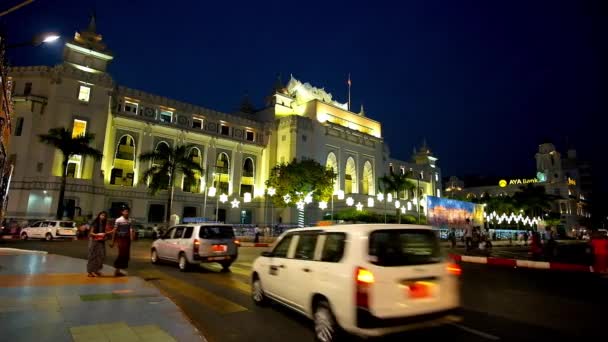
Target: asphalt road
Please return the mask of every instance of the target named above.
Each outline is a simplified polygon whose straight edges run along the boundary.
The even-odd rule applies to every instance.
[[[574,274],[548,271],[494,268],[484,265],[464,264],[461,280],[463,306],[465,311],[463,324],[417,331],[382,339],[386,341],[399,341],[415,338],[449,337],[451,341],[530,341],[608,335],[608,318],[604,314],[608,308],[608,281],[591,274]],[[138,241],[133,246],[129,273],[142,277],[157,286],[176,302],[210,342],[239,341],[272,341],[309,342],[313,340],[310,321],[277,305],[264,308],[255,307],[249,297],[248,278],[252,261],[262,252],[264,248],[241,248],[239,258],[229,273],[221,272],[220,268],[212,265],[203,267],[188,273],[181,273],[173,264],[153,265],[148,260],[150,241]],[[86,241],[5,241],[0,247],[7,247],[42,250],[57,254],[86,259]],[[107,264],[112,264],[117,250],[108,248]]]

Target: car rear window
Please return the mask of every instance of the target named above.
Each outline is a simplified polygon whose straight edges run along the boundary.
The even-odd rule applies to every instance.
[[[60,227],[67,228],[73,228],[74,226],[74,222],[59,222]],[[54,227],[54,224],[53,225]]]
[[[428,264],[440,262],[440,250],[438,240],[434,233],[430,230],[416,229],[403,229],[401,230],[381,230],[373,231],[369,237],[369,250],[370,262],[379,266],[402,266]]]
[[[199,237],[203,239],[230,239],[234,238],[234,232],[232,226],[201,226],[199,233]]]

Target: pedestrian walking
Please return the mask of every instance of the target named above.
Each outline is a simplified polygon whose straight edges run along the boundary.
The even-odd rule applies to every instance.
[[[120,271],[123,270],[127,270],[130,257],[130,248],[134,233],[131,221],[129,218],[129,208],[124,207],[121,212],[122,216],[115,220],[112,246],[116,245],[118,249],[118,256],[114,263],[115,272],[115,276],[122,276],[126,275]]]
[[[454,228],[452,228],[450,232],[448,237],[451,243],[452,250],[456,248],[456,233]]]
[[[256,225],[254,229],[254,243],[259,243],[260,233],[260,228]]]
[[[107,212],[101,211],[93,222],[89,235],[88,256],[87,268],[88,276],[91,277],[101,276],[101,271],[106,253],[105,246],[105,239],[107,227]]]
[[[472,248],[473,233],[473,229],[471,226],[467,226],[465,229],[465,234],[464,239],[465,237],[465,243],[466,251],[470,251]]]
[[[530,253],[532,257],[533,260],[538,260],[541,258],[542,254],[542,247],[540,235],[538,232],[533,232],[530,247]]]

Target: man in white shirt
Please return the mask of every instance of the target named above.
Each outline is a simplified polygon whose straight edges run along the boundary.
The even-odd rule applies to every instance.
[[[134,232],[131,221],[129,218],[129,209],[125,206],[121,212],[122,216],[116,219],[114,226],[114,232],[112,245],[116,244],[118,249],[118,256],[114,263],[115,271],[115,276],[122,276],[126,275],[120,271],[127,269],[130,258],[130,247]]]

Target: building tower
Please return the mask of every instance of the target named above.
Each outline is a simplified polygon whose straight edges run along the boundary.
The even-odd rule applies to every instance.
[[[562,171],[562,164],[561,155],[552,143],[547,142],[539,145],[539,150],[535,157],[537,164],[537,178],[541,181],[552,183],[560,182],[563,178]]]

